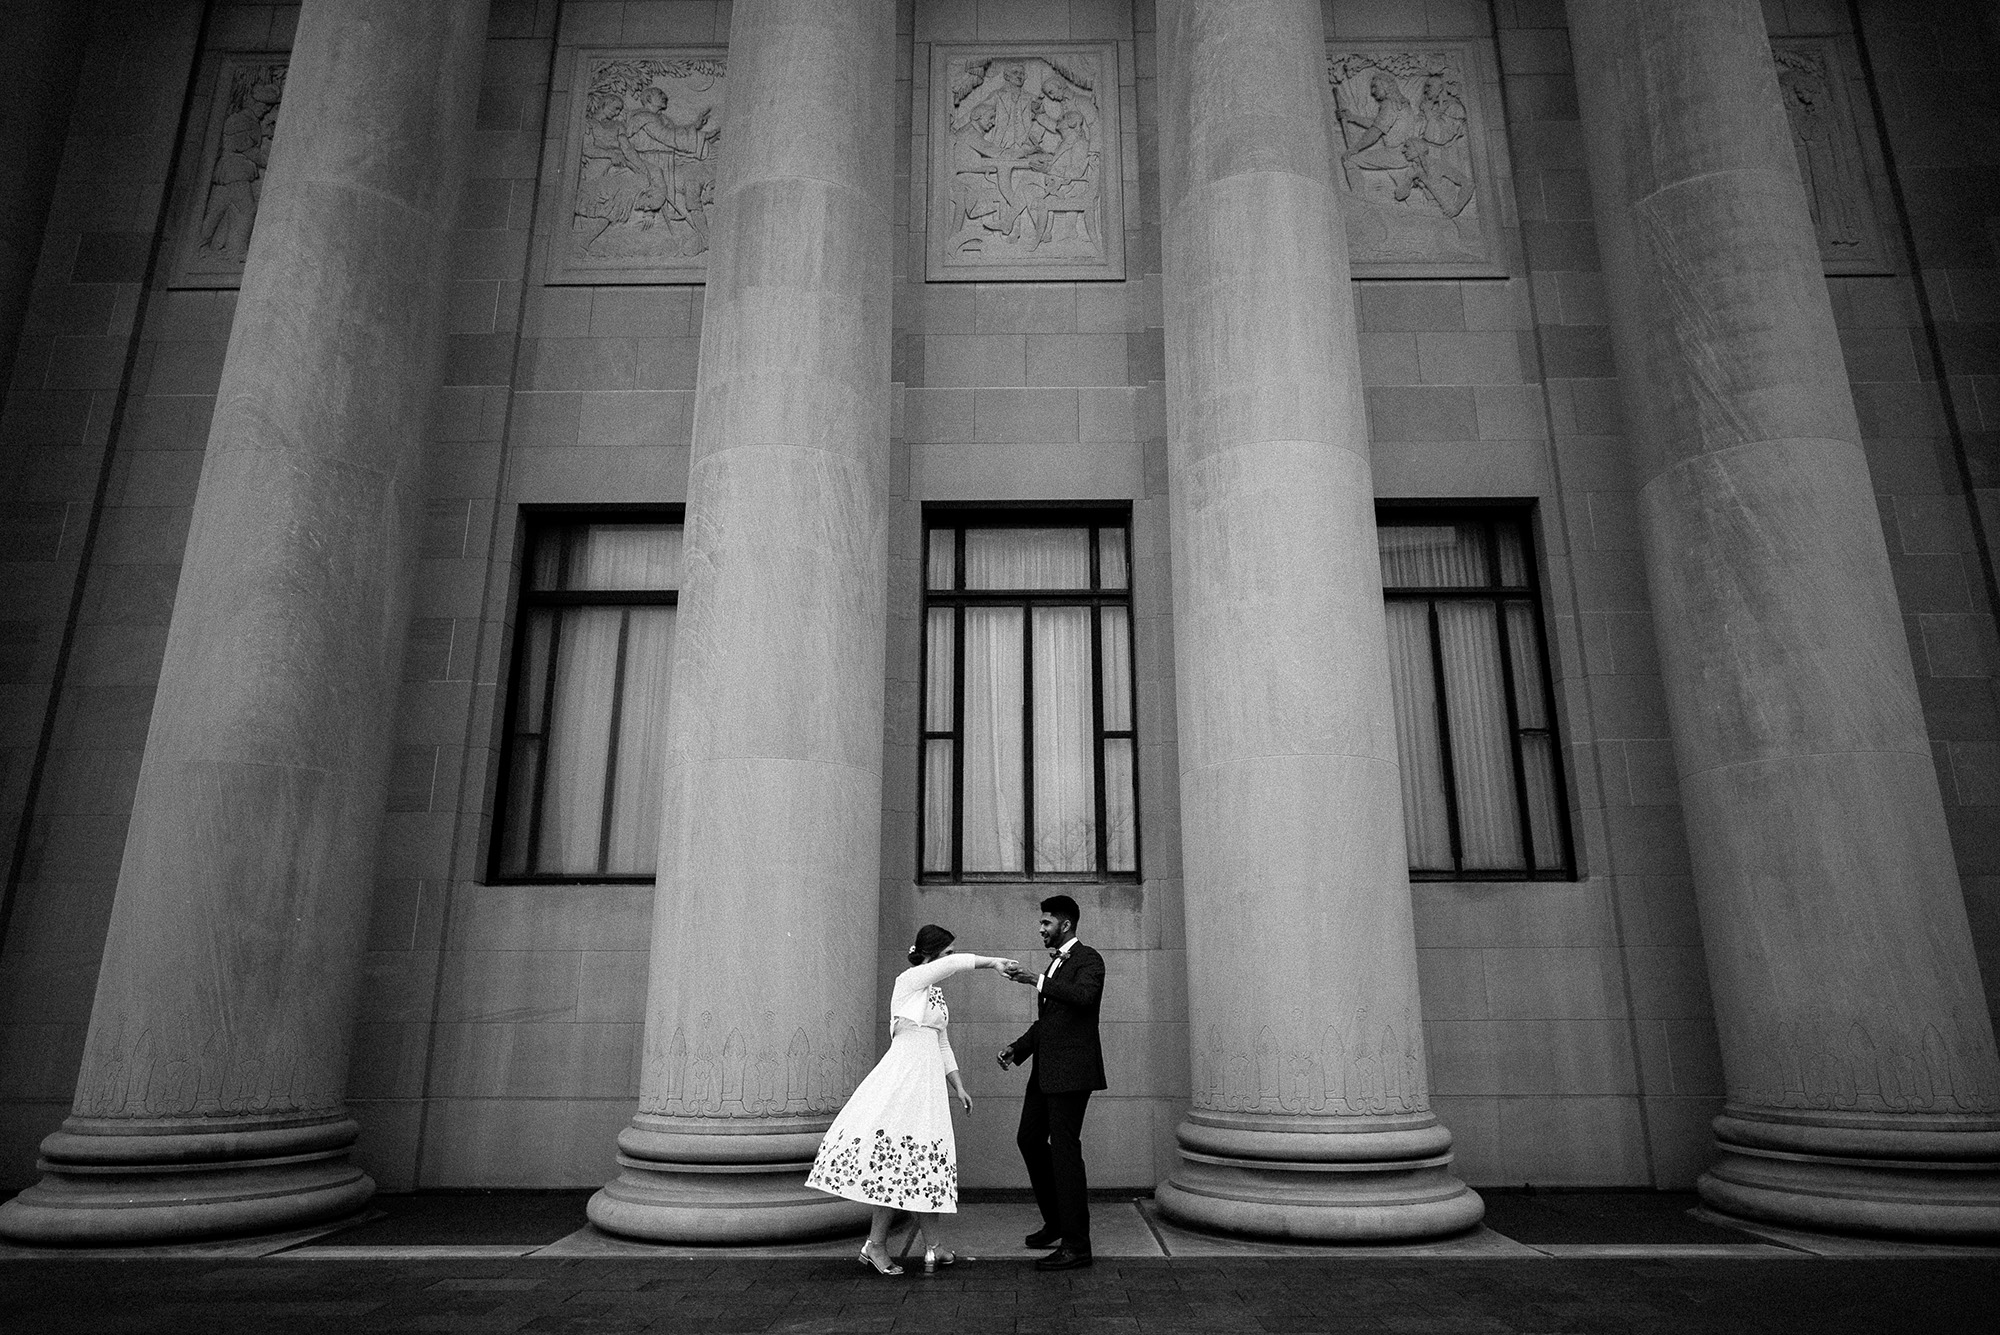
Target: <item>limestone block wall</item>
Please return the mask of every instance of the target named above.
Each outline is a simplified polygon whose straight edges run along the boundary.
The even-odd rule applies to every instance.
[[[162,256],[184,126],[198,120],[203,4],[189,0],[168,4],[108,4],[91,8],[79,86],[117,94],[75,97],[0,426],[0,855],[6,895],[0,915],[0,1182],[13,1187],[32,1181],[36,1145],[69,1111],[215,389],[233,308],[233,294],[166,291]],[[207,18],[208,44],[289,44],[293,7],[219,5]]]
[[[1046,893],[1072,893],[1083,911],[1082,933],[1108,963],[1102,1030],[1111,1089],[1093,1097],[1084,1142],[1093,1186],[1149,1186],[1174,1163],[1173,1130],[1182,1114],[1189,1077],[1184,944],[1181,929],[1169,567],[1166,543],[1164,391],[1152,5],[1114,0],[1008,4],[917,0],[905,27],[907,121],[898,127],[898,182],[907,177],[908,208],[898,234],[895,369],[910,476],[893,535],[880,977],[885,992],[917,927],[932,921],[952,928],[966,949],[1038,960],[1037,903]],[[927,885],[916,882],[922,503],[1065,501],[1123,502],[1132,508],[1142,882],[1132,885]],[[1123,281],[926,283],[933,44],[982,41],[1033,43],[1104,41],[1117,45],[1126,276]],[[1025,1075],[997,1070],[992,1054],[1026,1029],[1034,1014],[1031,990],[981,975],[955,986],[953,1040],[978,1108],[960,1123],[960,1174],[967,1186],[1027,1186],[1013,1140]]]
[[[1686,1186],[1706,1162],[1721,1080],[1653,638],[1561,0],[1326,0],[1330,39],[1475,41],[1492,55],[1487,140],[1509,277],[1356,280],[1375,474],[1382,499],[1533,501],[1580,878],[1574,882],[1417,884],[1415,926],[1435,1104],[1472,1184]],[[699,285],[548,284],[548,249],[567,221],[559,185],[579,49],[723,46],[731,7],[720,0],[495,0],[466,199],[453,235],[451,347],[429,446],[435,462],[350,1088],[365,1166],[385,1186],[595,1186],[613,1175],[613,1143],[636,1099],[653,891],[645,886],[493,885],[486,878],[522,507],[683,501],[703,298]],[[921,885],[915,874],[921,522],[925,502],[1115,501],[1133,509],[1143,882],[1080,888],[1085,934],[1111,966],[1104,1022],[1112,1089],[1092,1102],[1087,1148],[1095,1185],[1149,1187],[1168,1170],[1189,1080],[1173,702],[1152,3],[1148,0],[907,0],[899,14],[894,431],[880,990],[921,922],[948,924],[966,948],[1031,957],[1037,885]],[[18,839],[0,948],[0,1186],[30,1180],[36,1143],[67,1110],[235,294],[167,285],[219,56],[287,50],[296,6],[230,3],[100,7],[84,75],[121,98],[77,101],[0,438],[0,840]],[[1993,529],[1974,522],[2000,426],[1990,341],[2000,314],[1990,154],[1935,99],[1990,94],[1938,74],[1970,63],[1978,29],[1945,0],[1922,9],[1862,4],[1890,154],[1917,244],[1884,272],[1830,278],[1989,990],[2000,988],[2000,714],[1994,700]],[[985,41],[1116,44],[1125,273],[1122,281],[926,282],[933,44]],[[1029,991],[982,976],[952,984],[956,1042],[979,1108],[959,1125],[967,1186],[1024,1185],[1012,1139],[1022,1077],[990,1062],[1032,1015]],[[1849,36],[1844,2],[1771,0],[1774,36]],[[1886,233],[1902,236],[1897,200],[1884,191]],[[1849,89],[1872,136],[1868,84]]]
[[[1508,278],[1360,280],[1361,349],[1378,493],[1385,500],[1533,501],[1579,878],[1571,882],[1419,882],[1412,887],[1434,1106],[1454,1134],[1459,1173],[1471,1184],[1687,1185],[1704,1164],[1707,1118],[1719,1109],[1719,1072],[1637,534],[1562,8],[1506,1],[1495,5],[1329,4],[1329,38],[1471,38],[1489,45],[1501,84],[1486,101],[1502,118],[1489,131],[1488,154],[1500,188]]]
[[[2000,101],[1987,72],[2000,57],[2000,27],[1980,23],[1979,6],[1952,3],[1915,7],[1869,2],[1860,6],[1869,70],[1879,90],[1885,148],[1894,160],[1898,224],[1908,224],[1902,275],[1830,283],[1885,527],[1990,1011],[2000,1012],[2000,684],[2000,643],[1994,619],[1996,552],[2000,552],[2000,202],[2000,141],[1969,127],[1997,123]],[[1831,6],[1829,22],[1846,32],[1847,7]]]
[[[541,283],[569,105],[568,78],[577,46],[717,41],[718,4],[570,5],[542,4],[495,5],[470,179],[457,235],[447,368],[437,410],[431,510],[399,723],[398,776],[385,831],[351,1093],[363,1129],[361,1155],[386,1190],[426,1186],[584,1186],[614,1175],[614,1140],[636,1101],[652,889],[643,886],[492,885],[485,879],[512,632],[520,506],[683,499],[699,289],[551,287]]]

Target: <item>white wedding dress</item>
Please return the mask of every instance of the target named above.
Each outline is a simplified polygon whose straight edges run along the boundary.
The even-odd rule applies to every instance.
[[[896,978],[891,994],[890,1049],[857,1087],[825,1135],[806,1185],[847,1199],[921,1213],[955,1212],[957,1192],[955,1145],[945,1075],[958,1069],[947,1035],[949,1013],[938,985],[947,976],[976,968],[982,957],[959,953],[907,969]]]

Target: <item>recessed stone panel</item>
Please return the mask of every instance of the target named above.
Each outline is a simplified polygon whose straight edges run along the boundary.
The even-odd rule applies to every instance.
[[[1878,194],[1866,165],[1862,139],[1853,110],[1854,63],[1847,58],[1840,40],[1833,37],[1773,39],[1772,55],[1825,270],[1831,274],[1878,274],[1895,272],[1880,224]]]
[[[583,49],[576,51],[558,205],[550,232],[546,281],[553,284],[635,284],[704,282],[722,131],[725,70],[724,47],[693,48]]]
[[[1347,189],[1344,201],[1352,273],[1357,277],[1460,277],[1507,276],[1496,180],[1487,153],[1488,136],[1498,128],[1492,59],[1485,42],[1417,40],[1336,42],[1328,45],[1327,70],[1338,132],[1335,144],[1337,175]]]
[[[282,54],[227,54],[217,61],[209,113],[196,160],[199,174],[186,192],[187,204],[169,286],[177,288],[234,289],[240,285],[286,79],[287,59]]]
[[[927,278],[932,282],[1114,280],[1124,279],[1124,220],[1117,42],[937,44],[932,46]]]

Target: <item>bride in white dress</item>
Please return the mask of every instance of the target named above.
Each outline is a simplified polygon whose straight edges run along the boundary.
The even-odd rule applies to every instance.
[[[949,975],[975,969],[1004,969],[1015,961],[951,953],[952,932],[931,924],[920,930],[908,956],[912,966],[897,976],[891,992],[890,1049],[854,1091],[825,1136],[807,1180],[808,1187],[873,1206],[870,1233],[860,1258],[886,1275],[902,1273],[888,1253],[887,1237],[895,1211],[911,1212],[926,1244],[926,1270],[955,1262],[955,1254],[939,1246],[937,1215],[956,1212],[957,1186],[955,1143],[946,1087],[968,1113],[973,1103],[964,1086],[947,1035],[949,1014],[939,984]]]

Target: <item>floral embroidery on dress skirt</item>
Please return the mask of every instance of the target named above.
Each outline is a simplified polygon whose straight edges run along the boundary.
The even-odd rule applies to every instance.
[[[957,1191],[956,1168],[952,1150],[941,1137],[922,1144],[908,1134],[893,1138],[887,1130],[875,1127],[870,1144],[860,1135],[828,1136],[821,1146],[806,1185],[851,1199],[857,1199],[901,1209],[932,1212],[955,1204]]]

